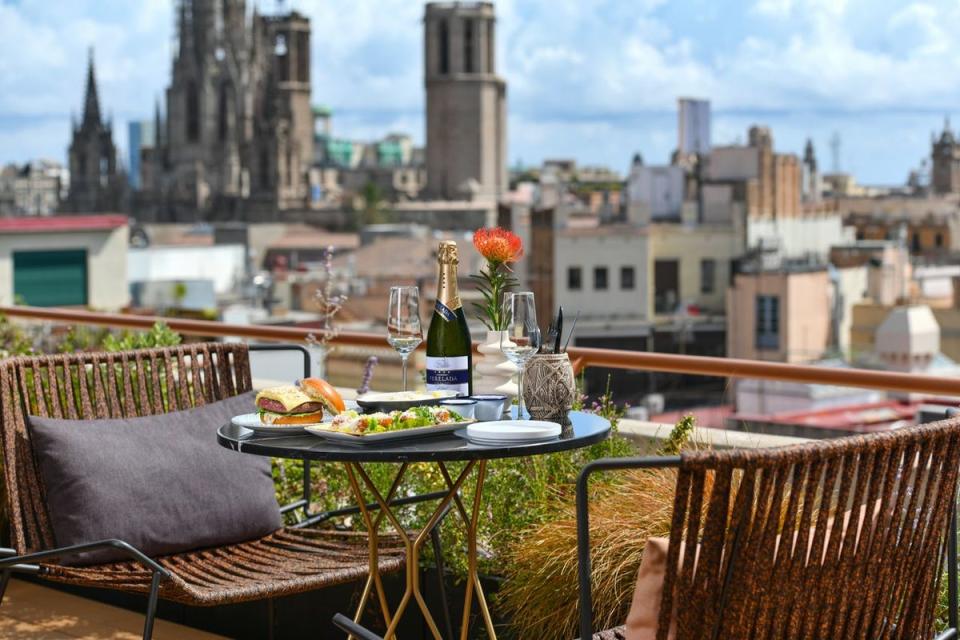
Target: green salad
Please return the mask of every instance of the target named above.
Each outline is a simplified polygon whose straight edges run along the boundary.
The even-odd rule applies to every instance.
[[[371,414],[363,414],[350,410],[340,413],[333,419],[331,426],[335,431],[360,435],[443,425],[453,423],[464,422],[464,418],[456,412],[444,407],[434,406],[422,406],[400,411],[394,411],[389,413],[379,412]]]

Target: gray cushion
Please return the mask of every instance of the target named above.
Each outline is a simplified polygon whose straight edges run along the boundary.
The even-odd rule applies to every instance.
[[[268,458],[238,453],[221,447],[216,440],[216,430],[233,416],[250,412],[255,403],[252,392],[200,407],[156,416],[125,419],[69,420],[28,417],[33,445],[47,493],[48,512],[58,547],[111,538],[123,539],[151,557],[254,539],[279,529],[281,521]],[[90,553],[78,560],[64,560],[73,564],[87,564],[126,558],[114,551]]]

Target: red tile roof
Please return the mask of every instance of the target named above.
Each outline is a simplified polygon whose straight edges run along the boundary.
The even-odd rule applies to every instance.
[[[40,233],[77,232],[114,229],[128,224],[128,218],[123,215],[110,214],[105,215],[49,216],[0,218],[0,233]]]

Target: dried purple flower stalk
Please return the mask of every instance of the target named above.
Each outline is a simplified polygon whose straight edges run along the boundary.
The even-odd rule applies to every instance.
[[[370,356],[366,362],[360,387],[356,390],[358,395],[362,395],[366,393],[370,390],[370,385],[372,381],[374,370],[378,362],[378,358],[375,356]]]

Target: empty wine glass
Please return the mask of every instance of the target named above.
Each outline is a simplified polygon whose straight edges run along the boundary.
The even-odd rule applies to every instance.
[[[402,362],[402,370],[403,390],[407,391],[407,361],[410,353],[414,351],[423,340],[419,311],[419,289],[415,286],[396,286],[391,288],[387,320],[388,336],[387,341],[400,354]]]
[[[519,368],[518,379],[518,419],[523,419],[524,415],[523,386],[524,368],[527,361],[538,351],[541,344],[541,334],[537,323],[534,296],[532,292],[507,293],[504,303],[504,318],[506,322],[506,329],[501,335],[501,350],[507,359],[514,363]]]

